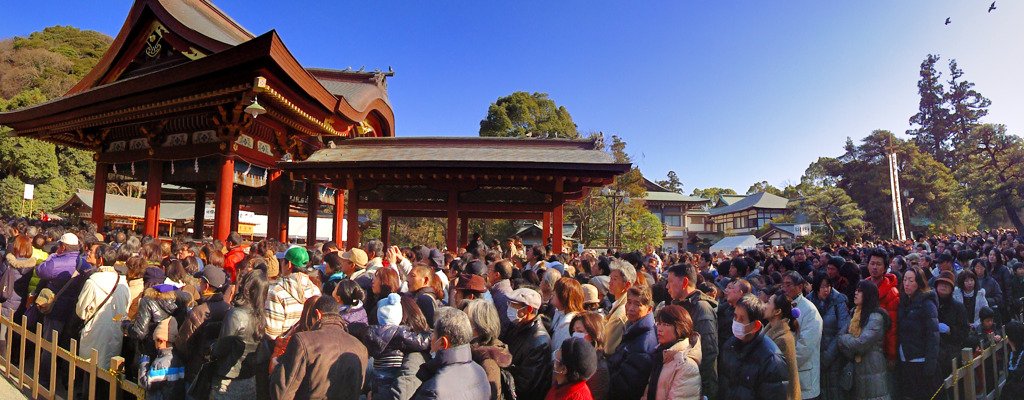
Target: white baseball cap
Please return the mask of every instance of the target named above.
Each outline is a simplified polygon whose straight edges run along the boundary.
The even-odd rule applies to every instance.
[[[60,241],[62,244],[76,246],[80,245],[79,239],[77,235],[73,233],[69,232],[61,236]]]

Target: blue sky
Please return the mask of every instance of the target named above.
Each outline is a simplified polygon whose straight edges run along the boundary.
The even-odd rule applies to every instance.
[[[877,128],[903,134],[918,103],[916,88],[920,63],[928,53],[940,54],[945,62],[954,57],[978,90],[993,101],[986,122],[1003,123],[1016,135],[1024,128],[1024,45],[1024,2],[1001,0],[993,13],[986,13],[989,1],[971,0],[822,2],[818,1],[708,1],[630,2],[595,1],[533,2],[454,1],[436,2],[382,2],[223,0],[214,3],[257,36],[275,28],[298,60],[308,67],[386,69],[390,66],[398,73],[388,82],[399,136],[475,136],[489,103],[514,91],[545,92],[570,111],[581,132],[599,131],[624,137],[634,161],[648,177],[661,180],[670,169],[678,172],[686,191],[711,186],[729,187],[741,192],[754,182],[765,180],[777,186],[798,180],[809,163],[821,156],[838,156],[847,137],[858,140]],[[22,35],[53,25],[70,25],[116,35],[129,11],[132,1],[35,2],[3,0],[0,38]]]

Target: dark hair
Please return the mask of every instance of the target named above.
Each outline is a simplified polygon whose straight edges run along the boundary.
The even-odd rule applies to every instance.
[[[338,283],[334,293],[341,299],[340,304],[348,306],[354,306],[365,299],[365,293],[358,283],[349,279],[344,279]]]
[[[834,288],[834,284],[832,280],[828,276],[827,274],[819,274],[815,276],[815,277],[812,283],[812,293],[818,293],[822,283],[827,283],[829,287]]]
[[[242,244],[242,239],[239,233],[234,231],[232,231],[232,233],[231,231],[226,239],[228,241],[226,242],[236,245],[236,246]]]
[[[904,273],[903,271],[904,277],[907,272],[913,272],[915,275],[914,279],[917,284],[918,288],[917,292],[913,294],[916,296],[921,293],[925,293],[931,290],[927,283],[927,279],[923,271],[920,267],[915,267],[908,268]],[[909,296],[909,294],[903,293],[903,295]]]
[[[667,305],[660,310],[655,318],[657,322],[673,326],[676,334],[679,339],[694,339],[695,335],[692,318],[684,308],[678,305]]]
[[[884,250],[880,248],[876,248],[871,250],[870,250],[867,256],[867,260],[870,262],[871,257],[880,257],[883,261],[883,265],[888,266],[889,262],[889,257],[888,253]]]
[[[339,305],[336,299],[331,296],[320,296],[315,302],[313,308],[316,311],[320,311],[321,315],[335,314],[339,314]],[[314,296],[310,298],[317,297],[318,296]]]
[[[130,280],[139,279],[143,278],[143,275],[148,265],[145,260],[145,259],[140,256],[131,256],[126,262],[127,271],[126,272],[126,279]]]
[[[416,333],[430,333],[430,327],[424,315],[416,303],[415,299],[411,296],[401,296],[402,316],[401,325],[407,326]]]
[[[493,270],[498,273],[501,279],[510,279],[512,274],[513,267],[511,262],[507,260],[500,260],[496,262],[495,261]]]
[[[693,265],[686,263],[674,265],[668,268],[667,273],[668,273],[678,278],[687,278],[691,287],[695,286],[697,282],[697,268]]]
[[[969,270],[974,271],[976,266],[980,264],[981,265],[982,265],[985,271],[986,276],[988,276],[989,268],[989,264],[987,260],[988,259],[978,258],[974,258],[970,263],[970,265]]]
[[[980,285],[976,274],[973,270],[969,269],[964,269],[957,277],[957,287],[959,287],[962,292],[966,292],[965,286],[965,282],[968,278],[973,279],[975,283],[974,288],[974,292],[978,291]]]
[[[389,267],[387,268],[379,268],[375,274],[374,280],[380,280],[380,288],[381,292],[378,296],[379,298],[383,298],[392,293],[397,293],[400,289],[400,280],[397,272]]]
[[[161,248],[159,244],[151,242],[142,246],[138,254],[143,257],[147,261],[151,263],[160,263],[163,257],[163,253]]]
[[[880,308],[880,298],[878,288],[871,280],[866,279],[858,282],[856,290],[862,292],[862,297],[860,327],[862,328],[866,326],[869,320],[868,316],[872,313],[877,312],[884,316],[885,323],[883,325],[887,330],[889,325],[889,315],[884,309]]]
[[[788,326],[793,333],[799,333],[799,322],[794,314],[794,310],[792,304],[786,296],[785,294],[780,291],[772,295],[769,300],[772,302],[773,308],[780,311],[780,317],[788,323]]]
[[[646,285],[634,285],[629,287],[627,291],[627,295],[632,295],[638,297],[641,303],[648,306],[652,306],[652,292],[650,287]]]
[[[599,350],[603,350],[605,341],[604,332],[604,317],[599,313],[592,311],[588,311],[575,315],[572,319],[569,326],[570,332],[572,332],[574,327],[577,322],[582,322],[584,329],[593,341],[595,349]]]
[[[737,271],[737,276],[742,277],[747,275],[749,271],[749,264],[744,258],[740,257],[735,257],[737,258],[732,259],[730,263],[731,267],[735,267]]]
[[[254,269],[241,276],[238,282],[238,289],[234,297],[233,302],[235,306],[248,306],[252,315],[252,320],[255,325],[255,329],[251,334],[257,342],[261,341],[266,333],[267,323],[265,306],[269,288],[269,282],[265,272],[258,269]]]
[[[765,315],[765,305],[757,297],[752,294],[745,294],[737,301],[735,306],[737,309],[742,308],[747,312],[748,318],[748,323],[758,320],[763,320]]]

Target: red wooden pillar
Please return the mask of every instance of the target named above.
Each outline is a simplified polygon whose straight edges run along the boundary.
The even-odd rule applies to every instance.
[[[107,177],[109,166],[106,164],[97,162],[94,183],[94,192],[92,206],[92,214],[91,219],[97,226],[97,230],[101,232],[104,224],[106,191],[107,183]]]
[[[551,229],[551,212],[543,212],[542,231],[542,246],[546,246],[550,243]]]
[[[553,230],[552,235],[552,252],[556,254],[561,254],[563,250],[563,205],[564,201],[563,184],[562,180],[558,180],[552,197],[555,207],[552,213],[552,226]]]
[[[157,237],[159,228],[159,217],[161,193],[161,186],[163,162],[156,160],[150,160],[148,164],[148,173],[146,199],[144,234]]]
[[[215,213],[213,237],[218,240],[225,241],[230,232],[231,217],[234,177],[234,157],[230,155],[225,155],[220,158],[219,172],[217,182],[217,188],[215,200]]]
[[[306,182],[307,210],[307,225],[306,244],[311,245],[316,242],[319,204],[319,185],[312,182]]]
[[[470,239],[468,235],[469,221],[469,217],[461,217],[460,220],[460,232],[461,242],[463,247],[468,247]]]
[[[458,192],[455,190],[450,190],[449,193],[447,208],[447,218],[446,245],[449,252],[457,252],[458,244]]]
[[[340,247],[343,242],[344,212],[345,200],[344,190],[336,190],[334,197],[335,202],[334,211],[332,222],[333,241]]]
[[[390,213],[385,210],[381,210],[381,227],[380,225],[381,233],[381,240],[385,248],[390,247]]]
[[[283,183],[282,172],[279,170],[270,170],[268,173],[268,181],[267,185],[268,193],[268,204],[267,213],[268,219],[267,234],[267,238],[274,238],[281,239],[280,235],[282,230],[282,221],[287,221],[287,215],[282,215],[282,189]]]
[[[205,227],[205,210],[206,192],[205,188],[196,190],[196,198],[194,204],[193,233],[193,239],[203,239],[205,235],[204,229]]]
[[[347,207],[347,235],[345,247],[347,249],[358,247],[360,242],[360,236],[358,216],[358,195],[355,189],[355,184],[354,180],[350,179],[347,182],[347,189],[349,196]]]

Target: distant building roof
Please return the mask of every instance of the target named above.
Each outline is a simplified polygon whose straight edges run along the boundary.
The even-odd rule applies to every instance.
[[[786,209],[789,200],[783,197],[764,192],[760,192],[746,197],[734,203],[724,206],[715,208],[710,210],[710,215],[718,215],[731,213],[745,210],[753,208],[768,209]]]
[[[710,200],[702,197],[694,196],[689,196],[673,192],[656,192],[648,191],[645,198],[646,201],[676,202],[695,202],[700,203],[709,202]]]
[[[105,215],[134,218],[145,218],[146,199],[116,195],[106,194]],[[193,201],[173,201],[163,200],[160,205],[160,219],[166,221],[194,219],[195,204]],[[87,210],[92,210],[93,196],[93,191],[79,189],[63,204],[53,210],[62,211],[84,206]]]
[[[720,194],[718,201],[726,205],[730,205],[747,197],[749,197],[745,195],[733,194]]]

